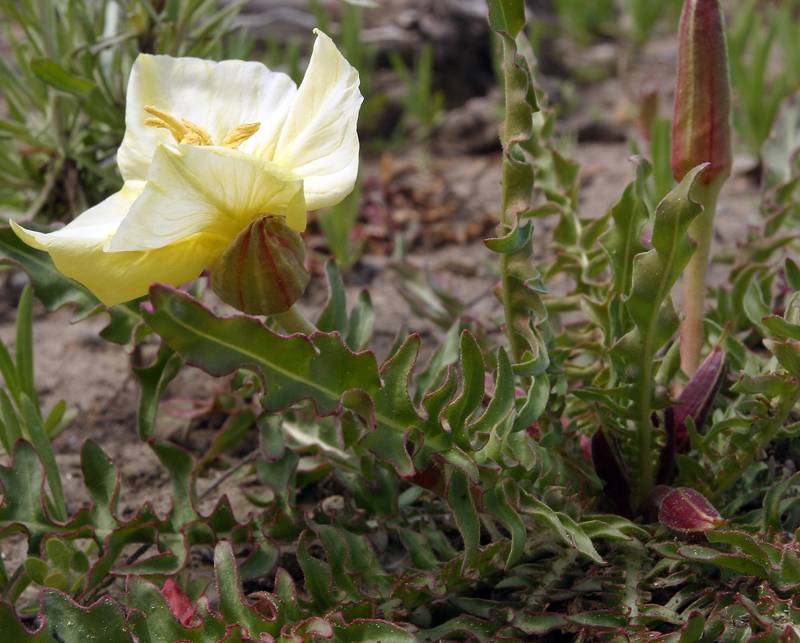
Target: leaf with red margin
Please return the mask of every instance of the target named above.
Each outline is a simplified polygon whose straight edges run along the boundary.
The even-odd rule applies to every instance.
[[[169,592],[167,584],[173,579],[168,579],[163,589],[159,590],[157,586],[140,577],[130,576],[127,583],[129,617],[128,622],[131,632],[142,641],[189,641],[193,643],[204,643],[209,640],[217,641],[226,635],[226,623],[217,615],[210,613],[207,608],[208,598],[200,598],[197,613],[191,603],[188,604],[190,620],[185,622],[170,608],[170,601],[165,595]]]
[[[85,643],[89,641],[103,641],[103,643],[133,643],[133,639],[128,629],[125,617],[119,605],[114,601],[108,598],[101,599],[89,607],[82,607],[66,595],[55,590],[46,589],[42,593],[42,598],[40,616],[45,623],[43,630],[49,633],[51,640],[66,643]]]
[[[261,401],[263,407],[270,412],[281,410],[302,399],[312,399],[319,415],[329,415],[340,409],[342,395],[357,389],[373,395],[380,387],[376,358],[371,352],[352,353],[343,343],[338,334],[317,333],[310,338],[300,335],[285,337],[271,331],[258,318],[241,315],[218,317],[192,297],[173,288],[156,283],[150,290],[151,301],[142,305],[144,321],[189,363],[215,376],[227,375],[246,365],[252,366],[259,372],[265,393]]]

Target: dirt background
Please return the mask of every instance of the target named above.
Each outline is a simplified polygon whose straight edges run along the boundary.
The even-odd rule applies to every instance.
[[[500,309],[488,291],[496,281],[492,268],[496,258],[481,243],[491,233],[499,217],[501,165],[496,116],[501,97],[493,86],[484,0],[386,0],[384,9],[368,11],[364,37],[380,49],[376,88],[396,96],[399,90],[384,56],[394,48],[409,56],[425,42],[434,43],[436,88],[446,92],[448,111],[444,122],[427,145],[375,155],[365,143],[365,202],[375,205],[360,217],[369,250],[346,279],[348,299],[352,302],[365,285],[370,289],[376,312],[374,349],[382,356],[402,326],[420,333],[428,351],[436,344],[437,332],[432,325],[416,319],[397,292],[397,277],[390,267],[392,248],[401,237],[409,250],[407,261],[432,273],[440,284],[472,304],[472,313],[496,333]],[[131,358],[122,347],[104,342],[97,335],[106,323],[103,313],[72,326],[70,309],[46,315],[37,301],[34,331],[36,380],[45,411],[61,398],[79,411],[77,417],[55,441],[70,513],[89,502],[80,479],[79,450],[85,438],[95,439],[122,470],[121,515],[126,516],[149,500],[160,514],[170,507],[169,479],[147,445],[139,442],[136,431],[137,383],[129,371]],[[644,48],[635,51],[622,42],[609,41],[581,50],[564,41],[548,42],[541,61],[541,82],[562,114],[557,133],[571,142],[571,156],[580,163],[581,215],[599,217],[619,198],[626,184],[634,178],[628,137],[643,138],[635,123],[643,95],[658,92],[662,112],[669,113],[673,97],[678,52],[674,35],[656,35]],[[736,244],[759,219],[756,160],[737,155],[733,175],[722,191],[717,215],[716,250]],[[305,0],[285,1],[254,0],[240,19],[265,33],[306,36],[314,25]],[[12,345],[16,302],[27,279],[23,272],[6,274],[0,305],[0,340]],[[167,392],[167,398],[208,396],[220,382],[187,368]],[[243,521],[251,507],[242,497],[236,476],[231,476],[204,498],[201,508],[209,510],[223,492],[230,496],[237,518]],[[324,302],[326,293],[321,261],[311,260],[315,278],[300,305],[313,318]],[[546,259],[555,220],[538,220],[534,240],[537,261]],[[3,554],[11,570],[24,554],[23,541],[3,540]],[[199,455],[207,447],[214,431],[202,428],[192,432],[187,445]],[[197,482],[201,493],[216,482],[225,470],[212,467]],[[591,69],[600,80],[586,85],[569,80],[575,69]],[[159,436],[181,438],[169,418],[161,418]],[[552,21],[554,16],[532,5],[532,18]],[[309,247],[324,250],[320,236],[309,235]],[[158,345],[150,343],[145,346],[144,357],[151,360]],[[721,281],[727,272],[722,268],[713,271],[712,280]],[[325,2],[333,13],[339,9],[338,1]],[[569,283],[547,284],[566,292]]]

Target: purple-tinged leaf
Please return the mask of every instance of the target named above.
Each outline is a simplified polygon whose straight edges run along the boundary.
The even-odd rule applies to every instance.
[[[264,632],[276,638],[280,632],[280,623],[277,617],[276,608],[272,600],[266,595],[256,595],[257,602],[248,601],[243,594],[239,580],[239,575],[231,544],[225,540],[216,545],[214,557],[215,576],[219,598],[219,610],[227,622],[239,624],[246,629],[248,636],[254,639],[259,639]]]
[[[392,462],[400,475],[408,476],[413,474],[414,468],[406,445],[411,427],[420,422],[420,418],[408,394],[411,375],[418,355],[420,340],[419,335],[410,335],[396,354],[381,367],[380,375],[385,384],[374,395],[376,428],[361,439],[361,446],[368,449],[380,458]]]
[[[659,484],[653,488],[647,499],[639,509],[639,514],[643,516],[646,521],[651,523],[657,521],[664,498],[672,492],[673,488],[667,485]]]
[[[195,608],[188,597],[180,588],[176,581],[172,578],[168,578],[161,589],[161,593],[168,603],[171,613],[184,625],[188,625],[192,620],[195,614]]]
[[[46,626],[42,626],[36,632],[32,632],[25,628],[20,621],[15,611],[9,604],[4,601],[0,601],[0,630],[3,634],[4,641],[16,643],[53,643],[52,635],[46,631]]]
[[[45,629],[50,635],[52,640],[67,643],[85,643],[89,641],[102,641],[106,643],[133,643],[133,639],[127,627],[125,618],[119,605],[109,598],[102,598],[89,607],[83,607],[73,601],[69,596],[54,590],[43,590],[40,616],[46,621]]]
[[[496,618],[478,618],[465,613],[443,623],[434,628],[418,632],[416,637],[410,640],[417,641],[450,641],[454,640],[483,641],[496,641],[495,636],[502,622]],[[405,639],[397,638],[398,643]],[[497,611],[500,611],[498,606]]]
[[[564,615],[552,612],[529,612],[525,611],[517,615],[513,622],[514,626],[526,634],[533,635],[544,635],[558,628],[561,629],[566,625],[566,619]]]
[[[628,618],[624,615],[607,610],[596,610],[598,611],[586,612],[566,617],[569,622],[584,627],[589,627],[602,630],[623,628],[628,625]]]
[[[675,465],[677,444],[675,422],[675,407],[669,407],[663,412],[664,429],[664,433],[666,437],[665,443],[659,455],[659,469],[657,473],[655,481],[659,487],[664,485],[672,480]],[[658,428],[657,421],[658,417],[654,412],[653,417],[653,424]],[[683,427],[686,432],[685,418],[684,417]]]
[[[379,389],[380,384],[375,357],[372,353],[352,353],[346,348],[337,334],[316,334],[309,338],[299,335],[284,337],[270,330],[258,319],[241,315],[219,318],[192,297],[175,289],[158,284],[151,287],[151,302],[144,304],[142,308],[146,323],[164,338],[186,361],[215,376],[228,375],[246,364],[258,369],[265,391],[261,403],[270,412],[280,410],[302,399],[312,399],[320,415],[330,415],[340,409],[342,396],[357,388],[371,395]]]
[[[634,514],[631,503],[631,483],[613,438],[609,439],[604,430],[598,429],[591,438],[591,445],[592,462],[596,473],[604,483],[604,490],[606,495],[615,505],[620,515],[629,518]]]
[[[376,619],[355,619],[348,624],[340,612],[335,612],[329,619],[336,641],[352,643],[367,641],[373,641],[383,643],[417,643],[418,639],[415,635],[397,625],[386,620]]]

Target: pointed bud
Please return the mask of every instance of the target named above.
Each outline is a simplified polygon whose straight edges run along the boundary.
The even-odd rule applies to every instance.
[[[678,488],[669,493],[662,500],[659,515],[659,522],[671,533],[680,538],[688,540],[698,540],[703,538],[706,531],[719,528],[727,522],[701,493],[691,488]]]
[[[720,389],[726,375],[724,350],[720,342],[714,348],[695,373],[678,398],[679,405],[674,406],[675,442],[678,452],[684,452],[688,450],[689,437],[685,419],[690,416],[699,432],[705,423],[716,396]]]
[[[282,217],[264,216],[256,219],[236,237],[232,243],[225,249],[211,270],[211,283],[213,291],[225,302],[247,314],[256,315],[270,315],[285,312],[296,302],[306,289],[311,276],[304,266],[305,248],[300,234],[288,227]]]
[[[707,185],[727,178],[730,174],[732,162],[731,131],[731,89],[724,21],[719,0],[686,0],[682,11],[679,30],[679,60],[671,161],[674,176],[679,182],[693,168],[704,163],[711,164],[698,180]]]

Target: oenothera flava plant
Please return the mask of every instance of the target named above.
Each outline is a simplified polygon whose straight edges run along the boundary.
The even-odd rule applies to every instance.
[[[351,188],[355,171],[356,74],[321,34],[305,81],[298,90],[284,77],[253,65],[141,57],[131,82],[128,130],[119,158],[125,189],[56,234],[17,231],[110,304],[144,293],[153,279],[177,285],[210,266],[212,288],[247,315],[219,316],[200,300],[167,284],[149,286],[150,301],[111,307],[113,336],[124,343],[140,321],[164,342],[153,364],[134,370],[141,385],[138,429],[170,474],[175,503],[163,520],[147,505],[131,516],[117,515],[118,471],[95,443],[86,440],[80,458],[90,505],[71,513],[58,509],[57,465],[47,442],[49,429],[19,390],[34,391],[27,325],[19,324],[16,359],[0,354],[13,403],[0,391],[0,437],[13,462],[0,464],[0,535],[28,528],[28,560],[11,574],[0,564],[0,628],[11,642],[91,639],[159,641],[310,640],[362,641],[531,640],[579,630],[598,640],[746,640],[748,624],[787,637],[800,615],[792,601],[800,585],[796,540],[784,536],[800,527],[794,459],[759,462],[771,442],[800,435],[800,426],[789,422],[800,397],[800,309],[797,295],[773,294],[773,276],[744,288],[771,255],[762,245],[705,322],[715,346],[676,399],[670,393],[681,364],[673,289],[697,249],[690,233],[731,166],[713,81],[727,70],[705,67],[721,42],[707,37],[717,4],[686,0],[674,161],[681,182],[652,212],[646,186],[651,164],[637,158],[635,178],[605,217],[579,217],[579,168],[555,148],[553,115],[536,89],[524,48],[525,1],[488,0],[490,24],[502,42],[505,109],[501,128],[503,191],[497,236],[484,242],[498,257],[505,335],[487,333],[469,307],[407,266],[398,267],[407,301],[444,331],[426,366],[418,368],[421,337],[402,333],[382,361],[369,349],[374,311],[367,291],[347,310],[344,283],[334,263],[327,264],[331,298],[313,324],[287,308],[305,287],[302,238],[306,209],[333,202]],[[187,412],[195,419],[225,415],[218,435],[199,462],[181,448],[155,435],[159,398],[185,363],[231,382]],[[195,483],[205,467],[218,462],[258,429],[260,447],[233,468],[253,509],[242,523],[223,500],[205,515]],[[55,279],[51,259],[2,228],[0,254],[27,267],[38,294],[50,308],[81,299],[85,315],[97,309],[97,300],[78,284]],[[215,547],[216,611],[187,562],[196,546]],[[551,263],[534,267],[533,217],[557,215]],[[43,586],[38,633],[22,628],[14,610],[29,582]],[[100,600],[110,574],[126,577],[127,609]],[[152,557],[121,559],[125,545],[154,545]],[[782,268],[791,291],[800,291],[800,269],[788,261]],[[546,291],[559,273],[575,282],[569,294]],[[288,333],[279,333],[249,313],[276,314]],[[781,208],[791,191],[785,186],[772,196]],[[239,583],[272,590],[245,596]],[[794,191],[793,164],[780,171]],[[728,363],[743,372],[732,387]],[[241,547],[238,563],[227,539]],[[21,316],[31,318],[29,293]],[[684,546],[672,538],[705,542]]]
[[[222,299],[255,314],[285,313],[302,293],[308,280],[302,265],[303,246],[297,234],[306,228],[306,211],[335,204],[352,190],[357,174],[359,145],[355,127],[361,98],[357,71],[345,60],[328,37],[319,31],[308,69],[299,88],[285,73],[274,72],[259,63],[238,61],[212,62],[198,59],[140,55],[133,68],[127,92],[126,133],[116,159],[125,184],[121,190],[59,230],[44,235],[12,224],[17,234],[30,246],[49,252],[58,270],[85,285],[107,306],[143,296],[154,281],[177,286],[197,278],[207,267],[212,268],[212,285]],[[260,282],[248,278],[255,272],[274,282],[264,301],[262,292],[248,292]]]
[[[692,224],[688,233],[697,241],[698,249],[684,273],[684,284],[681,358],[684,371],[692,376],[699,366],[703,337],[703,311],[707,272],[717,199],[722,186],[730,175],[732,163],[731,132],[732,128],[731,85],[723,14],[718,0],[691,0],[684,3],[679,30],[679,57],[678,80],[673,127],[672,166],[676,180],[681,181],[692,168],[702,164],[709,164],[697,182],[692,195],[705,209]]]

